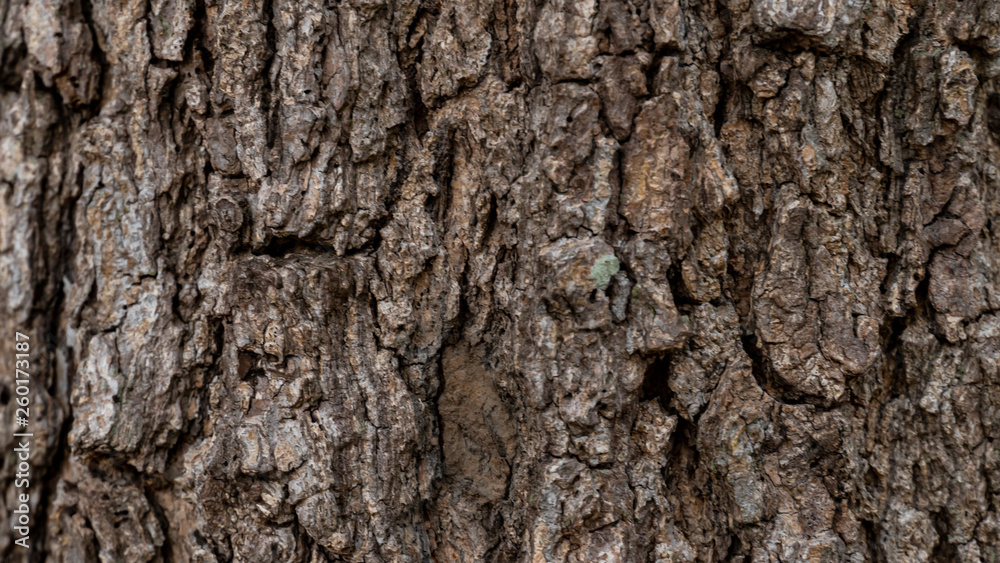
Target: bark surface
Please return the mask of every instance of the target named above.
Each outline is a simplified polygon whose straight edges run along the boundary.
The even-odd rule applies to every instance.
[[[198,0],[0,0],[0,348],[4,429],[14,415],[14,330],[33,335],[32,551],[0,535],[0,558],[6,561],[251,562],[991,562],[1000,557],[1000,226],[1000,2],[996,0]],[[16,500],[14,438],[0,431],[0,529],[8,530]]]

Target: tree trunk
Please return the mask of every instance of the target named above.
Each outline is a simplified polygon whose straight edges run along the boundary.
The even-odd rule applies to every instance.
[[[1000,553],[1000,222],[1000,5],[997,0],[704,0],[478,0],[422,3],[418,0],[0,0],[0,263],[3,382],[0,528],[17,526],[20,493],[30,494],[30,549],[15,544],[16,531],[0,537],[4,561],[352,562],[849,562],[996,561]],[[16,331],[30,341],[30,394],[16,390]],[[30,440],[30,487],[17,485],[19,430]],[[20,396],[31,398],[28,424],[15,424]]]

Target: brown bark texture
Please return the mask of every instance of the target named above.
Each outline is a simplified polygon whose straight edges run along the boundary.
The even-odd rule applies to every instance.
[[[0,0],[0,452],[0,559],[12,562],[716,562],[996,562],[1000,557],[1000,224],[1000,19],[996,0]],[[14,545],[12,511],[16,506],[14,331],[31,335],[31,550]]]

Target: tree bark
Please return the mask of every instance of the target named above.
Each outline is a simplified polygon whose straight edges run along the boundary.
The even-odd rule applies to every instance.
[[[472,562],[991,562],[1000,557],[1000,227],[1000,9],[998,0],[471,0],[453,3],[413,0],[0,0],[0,263],[3,381],[0,528],[16,525],[15,331],[31,337],[31,549],[0,535],[0,559],[13,562]]]

